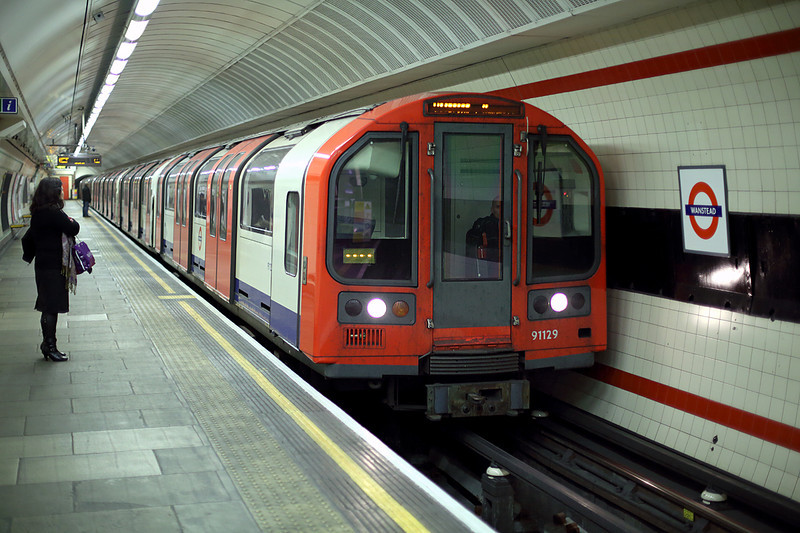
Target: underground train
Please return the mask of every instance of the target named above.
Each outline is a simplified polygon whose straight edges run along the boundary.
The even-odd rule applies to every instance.
[[[533,105],[483,94],[429,93],[399,99],[92,177],[94,209],[249,324],[332,383],[382,390],[390,407],[424,409],[429,419],[516,414],[530,408],[530,372],[588,367],[607,343],[604,190],[602,169],[589,147],[563,123]]]

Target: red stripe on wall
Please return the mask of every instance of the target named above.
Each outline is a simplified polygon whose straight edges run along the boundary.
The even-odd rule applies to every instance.
[[[520,100],[569,92],[700,69],[756,59],[800,51],[800,28],[769,34],[657,57],[517,86],[492,92],[493,95]]]
[[[581,371],[592,378],[605,383],[674,408],[717,423],[792,450],[800,452],[800,428],[792,426],[736,408],[641,377],[601,364],[595,364],[595,367]]]

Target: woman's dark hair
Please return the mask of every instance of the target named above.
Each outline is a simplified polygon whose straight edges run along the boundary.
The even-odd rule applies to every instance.
[[[63,190],[62,181],[57,178],[43,178],[39,183],[33,195],[30,210],[32,214],[37,210],[50,207],[56,207],[63,210],[64,202],[60,194]]]

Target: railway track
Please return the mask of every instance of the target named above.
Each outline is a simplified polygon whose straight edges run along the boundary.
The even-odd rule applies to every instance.
[[[751,532],[766,533],[796,531],[800,510],[794,502],[711,469],[590,417],[560,406],[560,413],[552,418],[514,421],[498,420],[482,424],[443,424],[430,426],[433,434],[428,461],[439,470],[437,476],[444,480],[491,525],[501,532],[607,531],[612,532]],[[704,501],[725,492],[728,498],[724,502]]]

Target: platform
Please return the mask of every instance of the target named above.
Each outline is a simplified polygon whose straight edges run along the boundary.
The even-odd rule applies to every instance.
[[[0,254],[0,533],[140,531],[154,532],[349,531],[409,531],[418,532],[491,531],[487,526],[283,366],[278,359],[235,326],[99,216],[81,219],[79,202],[67,202],[66,211],[81,222],[81,235],[98,259],[93,273],[79,276],[77,294],[71,295],[69,314],[59,315],[58,347],[71,358],[62,364],[42,360],[39,313],[33,310],[35,291],[33,266],[22,262],[20,240],[13,240]]]

